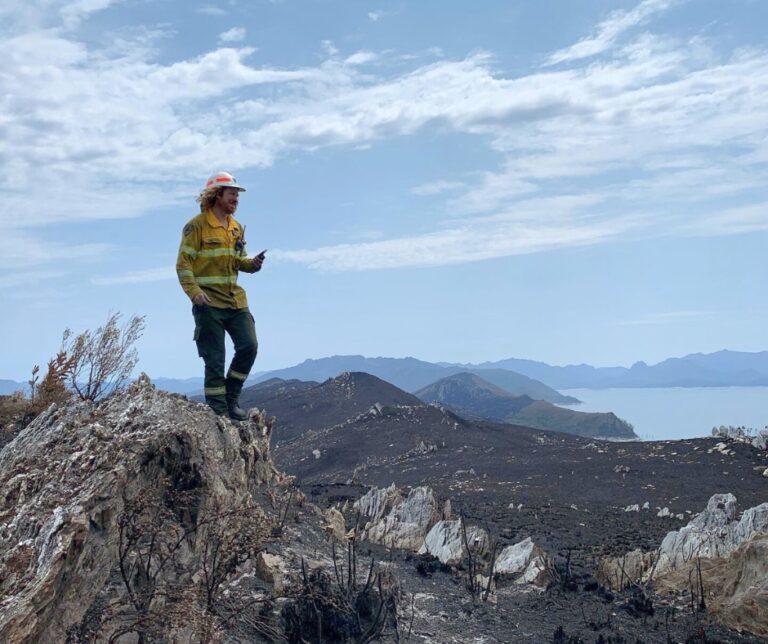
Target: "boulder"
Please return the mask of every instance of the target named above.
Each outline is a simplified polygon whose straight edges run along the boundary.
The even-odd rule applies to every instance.
[[[440,518],[441,512],[432,490],[428,487],[414,487],[404,499],[396,488],[392,486],[385,489],[376,488],[370,491],[354,504],[368,520],[361,533],[364,539],[393,548],[416,551],[420,548],[428,531]]]
[[[622,590],[645,579],[653,568],[657,558],[657,552],[645,552],[637,548],[620,557],[604,557],[599,562],[596,575],[598,582],[605,586],[614,590]]]
[[[261,579],[272,585],[275,591],[279,593],[283,591],[287,584],[289,574],[288,567],[283,557],[277,555],[264,552],[260,552],[256,557],[255,570],[256,575]]]
[[[465,555],[465,550],[460,520],[443,520],[436,523],[426,536],[418,554],[430,554],[436,557],[444,564],[455,565],[461,562]],[[467,526],[467,540],[474,553],[484,558],[488,554],[489,540],[487,532],[481,528],[474,526]]]
[[[517,576],[525,570],[532,557],[535,546],[531,538],[529,537],[524,540],[513,545],[506,546],[497,556],[494,568],[494,572],[501,576]]]
[[[542,588],[546,587],[552,579],[552,564],[545,552],[533,543],[530,537],[522,541],[504,548],[497,556],[494,568],[494,573],[500,580],[511,579],[517,584],[530,584]]]
[[[553,567],[550,561],[543,551],[539,551],[539,554],[534,554],[526,568],[521,576],[515,580],[515,584],[527,584],[542,589],[546,588],[554,578]]]
[[[346,523],[343,515],[337,508],[329,508],[322,512],[324,521],[322,527],[328,536],[338,541],[343,541],[346,536]]]

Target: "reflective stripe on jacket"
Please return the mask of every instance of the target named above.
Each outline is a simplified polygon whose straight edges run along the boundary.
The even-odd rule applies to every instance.
[[[244,308],[248,306],[245,292],[237,283],[238,271],[255,272],[246,255],[245,249],[238,251],[235,246],[243,235],[242,227],[233,217],[229,217],[227,226],[222,225],[210,209],[193,218],[184,227],[176,265],[179,282],[187,295],[191,300],[203,291],[211,301],[212,306],[223,308]]]

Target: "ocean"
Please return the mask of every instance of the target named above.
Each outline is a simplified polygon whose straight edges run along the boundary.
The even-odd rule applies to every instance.
[[[635,432],[642,440],[668,440],[709,436],[713,427],[721,425],[745,426],[760,429],[768,426],[768,387],[719,387],[715,388],[624,388],[602,389],[565,389],[560,392],[581,399],[584,404],[567,406],[575,411],[606,412],[611,411],[634,426]]]

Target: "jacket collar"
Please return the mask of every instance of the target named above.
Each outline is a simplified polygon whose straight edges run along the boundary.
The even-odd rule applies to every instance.
[[[227,220],[227,224],[225,227],[216,216],[211,209],[210,209],[205,212],[206,218],[206,222],[212,227],[221,227],[230,230],[237,228],[234,218],[228,215]]]

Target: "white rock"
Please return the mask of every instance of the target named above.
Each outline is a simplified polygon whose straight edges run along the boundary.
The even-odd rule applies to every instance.
[[[667,517],[671,516],[671,512],[668,507],[660,508],[657,514],[657,517]]]
[[[650,508],[650,503],[647,501],[643,503],[642,508],[644,510],[649,510]]]
[[[521,573],[525,570],[529,563],[534,549],[534,544],[531,538],[529,537],[524,540],[513,545],[507,546],[501,551],[497,557],[494,567],[494,573],[501,575],[516,575]]]
[[[545,588],[548,584],[551,578],[550,569],[547,558],[542,554],[532,558],[522,576],[515,581],[516,584],[529,584],[541,588]]]
[[[421,487],[413,488],[404,500],[394,485],[384,489],[373,489],[354,504],[364,515],[370,518],[363,531],[363,538],[389,547],[415,551],[421,546],[428,531],[439,520],[441,513],[433,492],[430,487]]]
[[[379,521],[391,510],[396,500],[400,498],[400,493],[394,484],[386,488],[373,488],[354,503],[353,507],[361,512],[361,515],[373,522]]]
[[[669,532],[660,545],[658,568],[659,572],[669,568],[674,568],[698,556],[702,558],[727,557],[742,543],[756,534],[768,532],[768,502],[744,511],[740,520],[736,521],[737,505],[735,496],[729,493],[713,495],[708,502],[706,509],[678,531]]]
[[[627,512],[639,512],[640,510],[640,505],[638,504],[635,504],[625,507],[624,511]]]
[[[315,449],[311,451],[313,455],[316,460],[320,458],[321,457],[321,453],[319,449]]]
[[[427,553],[436,557],[443,563],[449,565],[456,565],[464,558],[465,552],[460,520],[447,521],[443,520],[436,523],[426,536],[423,544],[419,550],[419,554]],[[474,553],[484,555],[488,550],[488,535],[486,531],[476,526],[467,526],[467,540]]]

